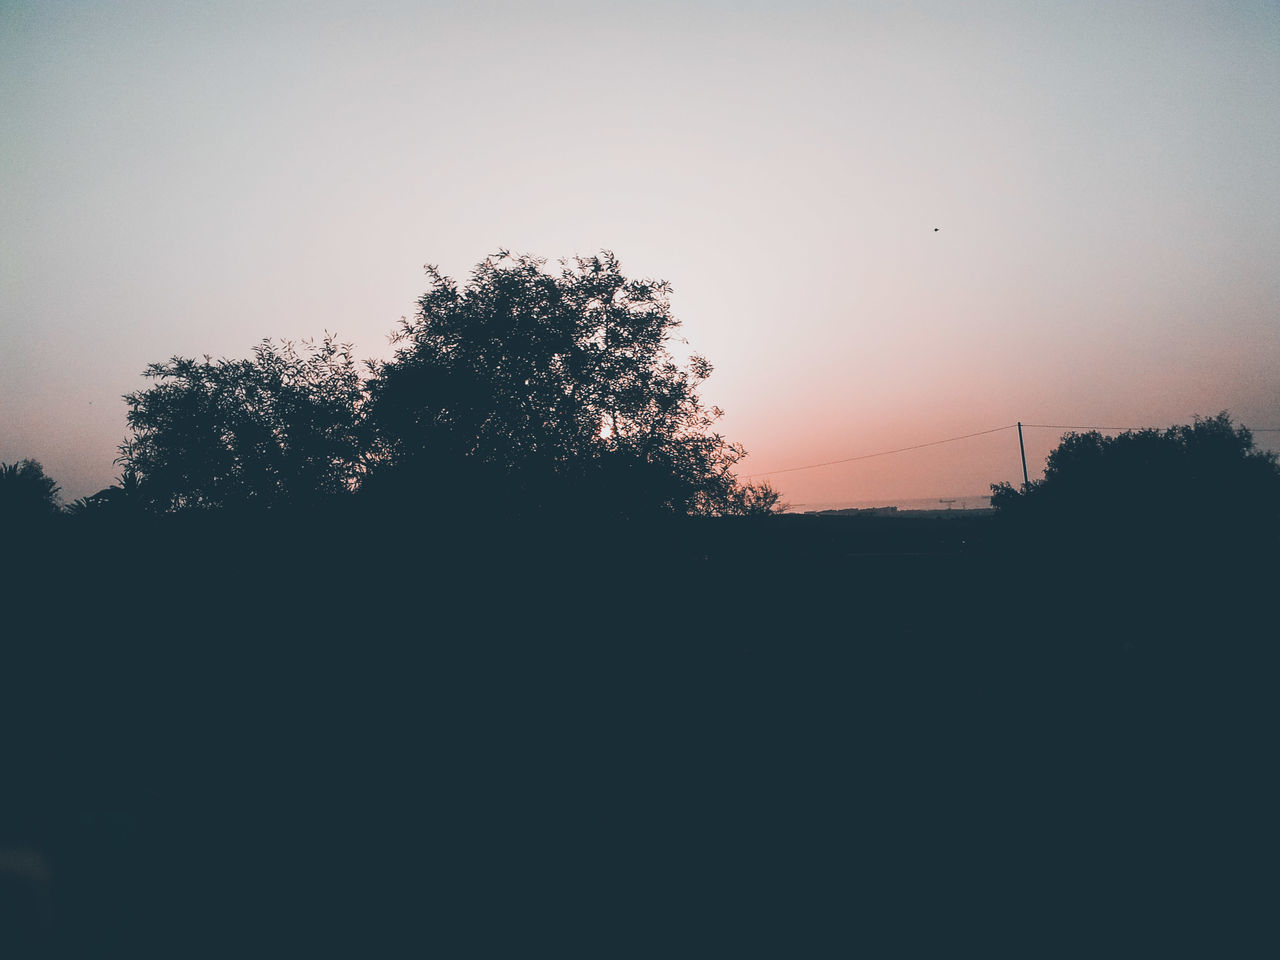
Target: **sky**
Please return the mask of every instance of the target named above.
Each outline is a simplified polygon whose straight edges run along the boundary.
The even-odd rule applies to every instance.
[[[771,480],[795,508],[981,494],[994,482],[1022,479],[1016,430],[823,468],[790,470],[1012,425],[1166,426],[1224,410],[1255,431],[1280,427],[1280,6],[1274,0],[1106,2],[719,2],[327,2],[0,2],[0,460],[39,459],[70,501],[112,483],[125,424],[123,394],[144,387],[143,367],[176,355],[246,357],[259,339],[341,336],[363,357],[389,356],[388,335],[426,289],[425,262],[459,278],[499,247],[554,259],[612,249],[628,275],[670,280],[681,335],[716,367],[701,394],[726,412],[718,427],[751,453],[739,472]],[[1034,480],[1062,430],[1027,428],[1028,467]],[[1280,450],[1280,432],[1257,434],[1259,443]]]

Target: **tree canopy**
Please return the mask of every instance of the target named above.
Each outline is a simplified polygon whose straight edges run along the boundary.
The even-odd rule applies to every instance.
[[[1052,532],[1060,543],[1122,543],[1129,546],[1179,549],[1228,542],[1260,545],[1274,541],[1280,522],[1280,468],[1275,454],[1256,449],[1250,430],[1235,426],[1227,412],[1211,417],[1196,417],[1191,425],[1176,425],[1164,430],[1149,428],[1108,437],[1096,431],[1066,433],[1048,459],[1044,479],[1032,482],[1020,492],[1007,483],[993,485],[992,505],[1006,517]]]
[[[393,334],[394,357],[360,370],[349,347],[328,336],[319,344],[260,343],[249,360],[173,358],[145,369],[153,387],[127,395],[129,436],[119,458],[146,502],[159,511],[307,503],[360,489],[366,501],[534,515],[572,510],[620,515],[763,514],[778,509],[778,494],[767,485],[742,484],[732,471],[746,451],[714,430],[722,411],[704,404],[697,393],[713,368],[697,353],[680,363],[671,351],[677,326],[666,282],[625,277],[613,253],[562,260],[556,270],[541,259],[501,251],[479,263],[463,286],[428,264],[429,288]]]
[[[379,467],[418,476],[424,468],[439,479],[442,466],[453,465],[468,485],[487,478],[531,508],[562,506],[567,498],[630,512],[725,513],[746,500],[732,469],[746,452],[712,429],[722,411],[702,404],[697,391],[713,370],[709,362],[695,353],[681,366],[668,348],[678,321],[671,312],[668,283],[626,278],[612,253],[561,261],[559,272],[548,271],[544,260],[501,252],[478,264],[464,288],[428,265],[429,289],[419,300],[417,315],[403,320],[393,339],[398,346],[393,360],[378,367],[370,385],[374,451]]]
[[[61,507],[58,483],[46,475],[40,461],[25,459],[14,463],[0,464],[0,526],[16,525],[43,521],[59,514]]]
[[[157,510],[258,506],[305,502],[354,489],[363,467],[360,427],[365,385],[349,346],[328,335],[319,343],[304,342],[301,350],[291,342],[261,341],[247,360],[175,358],[148,366],[143,375],[156,385],[125,396],[130,435],[121,448],[121,461],[147,503]]]

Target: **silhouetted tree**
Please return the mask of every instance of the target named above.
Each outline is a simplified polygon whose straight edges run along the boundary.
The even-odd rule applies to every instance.
[[[625,278],[613,253],[562,261],[559,272],[546,271],[544,260],[501,251],[478,265],[463,289],[433,266],[426,267],[431,284],[412,319],[404,319],[392,342],[399,344],[393,359],[377,367],[371,385],[371,452],[377,465],[371,489],[414,490],[427,499],[461,499],[473,506],[492,500],[525,512],[573,506],[635,516],[652,512],[718,514],[768,511],[778,500],[766,485],[744,490],[731,471],[746,452],[712,430],[722,411],[702,404],[697,390],[713,370],[708,360],[695,354],[682,366],[667,349],[678,322],[670,310],[668,283]]]
[[[1095,431],[1066,434],[1048,459],[1044,478],[1019,491],[1006,483],[992,486],[992,504],[1004,518],[1053,537],[1046,545],[1104,548],[1114,546],[1172,550],[1179,553],[1210,546],[1274,547],[1280,523],[1280,468],[1275,454],[1255,449],[1249,430],[1234,426],[1224,411],[1213,418],[1196,417],[1193,424],[1125,432],[1109,438]]]
[[[745,516],[768,516],[785,511],[789,505],[781,501],[781,493],[766,482],[758,483],[740,483],[733,493],[730,513]]]
[[[144,512],[146,506],[136,472],[127,468],[114,484],[86,497],[77,499],[67,507],[67,512],[78,519],[92,518],[97,519],[126,519],[136,517]]]
[[[301,352],[290,342],[261,341],[250,360],[176,358],[149,366],[143,374],[157,384],[126,396],[130,435],[121,447],[121,462],[132,485],[120,493],[162,512],[188,508],[297,504],[353,490],[364,467],[359,426],[363,415],[364,383],[349,346],[328,335],[318,345],[305,340]]]
[[[61,513],[60,487],[53,479],[46,475],[41,464],[34,459],[25,459],[11,464],[0,464],[0,526],[46,521]]]
[[[433,267],[426,268],[432,285],[392,337],[396,354],[362,376],[347,346],[329,337],[303,351],[263,340],[248,360],[175,358],[145,369],[154,386],[126,396],[130,434],[119,449],[131,488],[101,492],[78,506],[78,513],[127,501],[161,511],[298,504],[366,487],[366,502],[448,511],[452,503],[513,515],[764,515],[780,509],[778,493],[766,484],[742,485],[732,471],[746,452],[712,429],[723,412],[703,404],[697,392],[713,368],[701,355],[679,364],[668,349],[677,321],[671,313],[667,283],[625,278],[613,254],[563,261],[558,272],[547,271],[544,260],[501,252],[477,265],[464,289]]]

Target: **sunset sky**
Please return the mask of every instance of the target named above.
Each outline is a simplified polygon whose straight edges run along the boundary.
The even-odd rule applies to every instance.
[[[1274,0],[1106,2],[703,2],[62,2],[0,2],[0,460],[39,459],[70,500],[112,483],[128,393],[147,363],[177,355],[245,356],[262,336],[298,339],[335,331],[363,356],[388,356],[387,335],[425,289],[428,261],[459,278],[497,247],[553,258],[613,249],[626,273],[670,280],[683,337],[716,366],[703,398],[724,408],[723,432],[751,451],[741,473],[754,474],[868,454],[1012,424],[1166,426],[1225,409],[1251,429],[1280,428],[1280,6]],[[1016,430],[906,453],[773,477],[796,507],[984,493],[991,482],[1021,479]],[[1032,477],[1061,431],[1027,430]],[[1280,450],[1280,433],[1258,433],[1258,441]]]

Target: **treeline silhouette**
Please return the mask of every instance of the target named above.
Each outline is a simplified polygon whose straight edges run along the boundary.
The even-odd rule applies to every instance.
[[[572,261],[553,274],[542,261],[502,254],[486,260],[463,286],[435,272],[390,361],[361,368],[344,343],[260,344],[249,360],[175,359],[149,367],[150,387],[130,395],[120,482],[62,511],[55,482],[30,460],[0,470],[9,616],[1,662],[5,790],[0,791],[0,892],[14,955],[390,954],[611,956],[687,952],[825,955],[832,945],[920,955],[996,939],[1017,955],[1046,953],[1045,932],[1096,945],[1096,922],[1114,921],[1113,941],[1141,953],[1177,914],[1176,940],[1219,953],[1245,926],[1219,922],[1219,908],[1260,899],[1244,868],[1273,806],[1263,762],[1275,724],[1273,619],[1258,618],[1276,576],[1277,466],[1226,414],[1162,431],[1064,436],[1042,480],[1022,490],[996,485],[996,516],[854,518],[777,515],[777,492],[736,480],[742,449],[721,437],[697,393],[710,364],[675,362],[664,343],[674,327],[665,284],[626,279],[611,254]],[[15,867],[44,863],[52,894]]]
[[[261,343],[247,361],[174,358],[144,371],[156,385],[127,396],[130,435],[120,450],[131,497],[153,512],[329,508],[333,500],[357,493],[363,501],[405,512],[496,514],[515,519],[549,513],[647,517],[663,514],[728,515],[770,511],[778,502],[770,488],[739,483],[732,470],[746,452],[712,430],[722,412],[705,407],[697,393],[712,366],[696,354],[682,367],[667,350],[676,326],[666,283],[626,278],[612,253],[563,262],[559,273],[548,271],[543,260],[501,252],[479,263],[463,288],[428,265],[430,288],[393,336],[395,357],[359,368],[348,345],[327,334],[319,344]],[[96,496],[87,506],[107,506]]]
[[[857,549],[812,524],[762,535],[688,519],[771,517],[785,509],[775,488],[738,479],[737,468],[747,452],[714,430],[722,411],[704,405],[698,390],[713,368],[695,353],[682,366],[669,351],[679,324],[672,313],[667,283],[627,278],[613,253],[562,261],[556,271],[543,260],[502,250],[478,264],[463,286],[428,265],[429,288],[392,336],[396,350],[390,361],[357,363],[350,345],[327,333],[319,342],[260,342],[248,359],[173,358],[143,371],[153,385],[125,396],[129,433],[120,448],[118,483],[59,511],[56,485],[33,460],[3,467],[0,510],[12,530],[70,515],[80,530],[113,537],[176,535],[174,550],[197,527],[220,532],[207,547],[228,539],[232,553],[217,562],[232,566],[251,542],[264,551],[336,524],[404,531],[428,529],[460,551],[482,542],[489,557],[524,548],[590,556],[582,541],[616,539],[661,550],[681,539],[686,554],[768,562],[788,536],[795,552],[821,562]],[[1183,426],[1121,433],[1067,433],[1050,456],[1044,478],[1019,491],[1006,483],[991,488],[999,523],[959,538],[967,550],[1032,551],[1038,560],[1069,568],[1123,556],[1197,561],[1212,553],[1249,561],[1274,551],[1277,539],[1280,468],[1226,412]],[[915,545],[933,551],[931,531]],[[770,545],[752,554],[751,538]]]
[[[1110,437],[1096,431],[1066,433],[1048,458],[1044,476],[1019,490],[1006,482],[992,485],[992,502],[1006,530],[1023,549],[1073,562],[1141,564],[1169,562],[1235,566],[1268,560],[1280,547],[1280,466],[1274,453],[1257,449],[1249,429],[1235,425],[1225,410],[1214,417],[1195,417],[1193,424],[1125,431]]]

